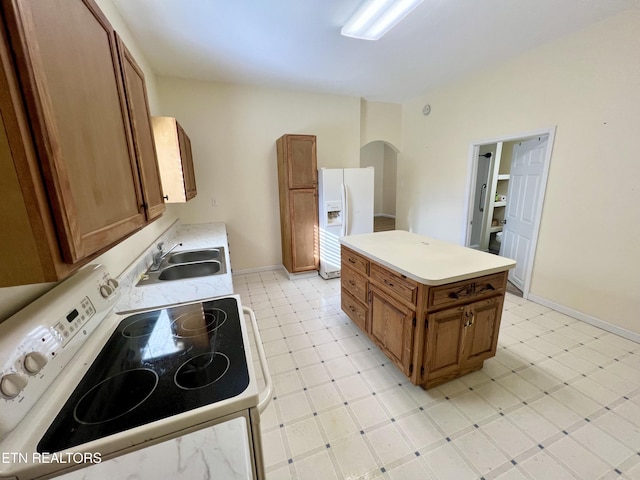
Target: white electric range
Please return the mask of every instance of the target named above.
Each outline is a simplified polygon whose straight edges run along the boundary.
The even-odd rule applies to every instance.
[[[244,417],[252,477],[264,478],[259,415],[270,399],[271,383],[253,311],[243,308],[237,295],[212,298],[201,301],[121,315],[112,312],[119,295],[119,285],[102,266],[88,266],[0,325],[0,480],[48,478],[92,465],[214,425]],[[245,314],[250,318],[266,387],[260,392],[253,366]]]

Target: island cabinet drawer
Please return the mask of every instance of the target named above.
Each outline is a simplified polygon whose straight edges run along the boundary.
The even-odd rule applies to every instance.
[[[347,292],[342,288],[341,301],[341,309],[365,332],[367,332],[367,324],[368,308],[357,301]]]
[[[366,276],[369,274],[369,263],[368,259],[362,256],[343,246],[341,249],[341,261],[342,265],[346,265],[361,273]]]
[[[371,280],[387,291],[399,298],[406,301],[412,305],[416,305],[418,285],[415,281],[395,272],[389,270],[379,265],[372,263],[370,276]]]
[[[489,275],[472,279],[431,288],[429,289],[428,308],[432,309],[454,304],[459,303],[468,303],[468,301],[486,297],[503,292],[506,286],[507,272],[501,272],[501,273]]]
[[[368,285],[368,281],[367,277],[363,276],[348,268],[344,268],[341,273],[341,284],[342,290],[348,291],[351,295],[362,303],[367,305]]]

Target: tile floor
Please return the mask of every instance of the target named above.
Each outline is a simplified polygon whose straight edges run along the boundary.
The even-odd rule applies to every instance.
[[[234,276],[235,290],[256,313],[274,385],[273,400],[262,417],[265,461],[268,479],[487,479],[640,479],[640,345],[511,294],[507,294],[496,356],[485,362],[483,369],[428,391],[412,385],[340,310],[339,280],[326,281],[318,277],[289,280],[280,270]]]

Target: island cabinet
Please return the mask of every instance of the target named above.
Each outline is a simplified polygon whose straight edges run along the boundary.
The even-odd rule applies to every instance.
[[[495,355],[505,292],[508,266],[504,271],[478,276],[459,281],[430,286],[378,262],[376,258],[355,251],[343,244],[341,248],[341,308],[413,383],[429,388],[481,368],[485,360]],[[447,279],[438,279],[439,284]]]
[[[0,3],[0,185],[4,199],[0,217],[6,232],[0,237],[0,287],[60,280],[159,216],[164,208],[158,182],[151,177],[157,169],[155,153],[149,147],[152,141],[142,77],[135,72],[133,58],[122,48],[118,50],[115,32],[93,0],[53,0],[49,1],[15,0]]]

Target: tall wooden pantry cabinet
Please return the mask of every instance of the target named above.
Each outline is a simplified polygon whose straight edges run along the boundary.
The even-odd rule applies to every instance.
[[[294,135],[286,134],[276,141],[277,151],[282,251],[282,258],[283,264],[289,273],[297,273],[318,270],[319,266],[318,223],[318,189],[316,147],[316,137],[312,135]]]

